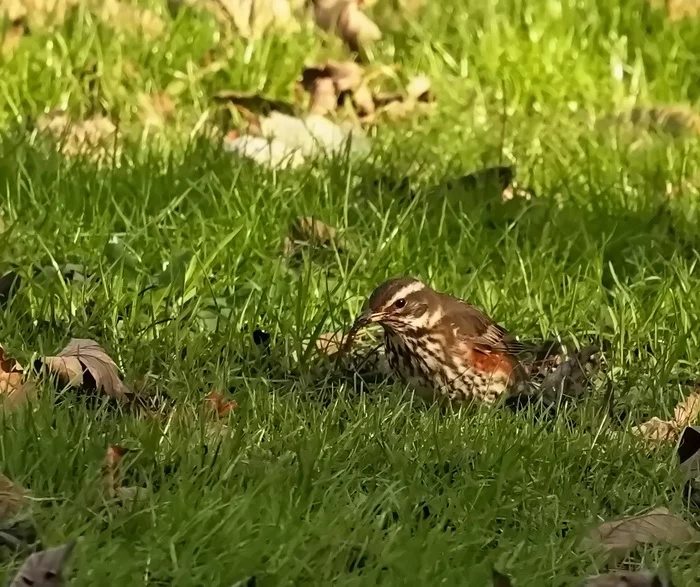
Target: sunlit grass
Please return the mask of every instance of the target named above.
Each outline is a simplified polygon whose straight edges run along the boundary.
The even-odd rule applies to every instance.
[[[190,138],[193,126],[215,108],[211,95],[221,89],[257,90],[287,100],[304,63],[344,56],[342,48],[307,29],[293,35],[220,42],[213,20],[185,11],[154,41],[114,32],[84,12],[76,13],[63,28],[26,37],[0,79],[0,124],[6,131],[0,147],[0,213],[8,229],[0,235],[0,274],[14,267],[24,285],[0,313],[0,343],[22,362],[60,350],[71,337],[95,338],[110,352],[133,387],[178,406],[161,417],[143,418],[88,404],[79,396],[42,387],[38,406],[2,419],[0,470],[41,498],[29,509],[45,545],[81,537],[73,562],[74,585],[167,585],[298,584],[487,584],[493,566],[510,573],[518,585],[564,585],[603,567],[577,547],[587,530],[599,521],[664,505],[687,516],[672,445],[653,453],[628,433],[629,427],[653,415],[667,418],[695,375],[698,355],[697,191],[667,198],[666,187],[698,174],[697,139],[661,137],[636,142],[613,127],[594,129],[594,119],[640,103],[696,103],[700,36],[696,23],[668,24],[642,2],[503,2],[430,3],[418,19],[405,20],[380,5],[374,11],[386,37],[372,52],[373,65],[397,63],[405,76],[425,72],[433,81],[439,105],[433,116],[380,126],[370,135],[375,147],[368,161],[330,161],[292,172],[273,172],[233,158],[212,141]],[[307,347],[315,331],[345,328],[375,285],[398,273],[419,276],[486,309],[496,320],[525,338],[600,338],[606,342],[606,383],[570,421],[536,422],[529,416],[483,410],[449,415],[411,408],[398,387],[372,386],[359,394],[351,385],[316,377],[314,354]],[[103,110],[119,122],[127,143],[119,166],[98,168],[88,161],[66,161],[30,132],[32,120],[58,106],[79,117]],[[282,238],[292,219],[310,214],[342,230],[354,247],[347,253],[304,254],[299,264],[282,256]],[[446,178],[498,163],[516,163],[518,180],[538,194],[532,201],[499,202],[499,194],[430,188]],[[105,502],[99,478],[106,447],[114,442],[135,449],[127,475],[148,490],[145,500],[125,509]],[[168,90],[178,106],[173,122],[144,138],[139,120],[138,92]],[[698,554],[659,548],[636,552],[631,562],[671,567],[677,585],[695,584]],[[213,387],[231,391],[241,406],[222,431],[207,424],[201,400]],[[375,180],[409,174],[416,198]],[[251,334],[258,327],[271,333],[270,356],[254,344]],[[621,426],[607,417],[606,392],[613,389],[615,416],[626,416]],[[60,277],[60,268],[80,264],[85,281]],[[3,573],[19,560],[1,559]]]

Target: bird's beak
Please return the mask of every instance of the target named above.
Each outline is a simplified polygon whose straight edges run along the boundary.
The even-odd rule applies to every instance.
[[[365,326],[380,319],[382,315],[378,313],[373,312],[371,309],[367,309],[359,315],[353,324],[350,331],[350,335],[352,336]]]

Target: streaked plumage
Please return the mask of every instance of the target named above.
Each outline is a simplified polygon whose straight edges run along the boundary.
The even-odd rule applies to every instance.
[[[493,403],[527,377],[516,356],[523,350],[522,344],[477,308],[455,297],[435,291],[420,281],[412,278],[391,279],[380,286],[370,296],[367,308],[354,324],[349,339],[361,328],[372,322],[378,322],[384,329],[384,344],[389,363],[396,374],[406,382],[412,384],[418,394],[426,400],[446,401],[459,404],[474,401]]]

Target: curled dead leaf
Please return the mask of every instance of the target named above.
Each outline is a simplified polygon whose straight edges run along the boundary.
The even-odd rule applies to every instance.
[[[382,35],[378,26],[366,15],[361,11],[358,0],[313,0],[316,24],[323,30],[337,34],[348,46],[353,51],[357,51],[374,41],[381,39]]]
[[[609,554],[622,555],[639,546],[654,544],[666,544],[679,547],[700,544],[700,533],[685,520],[669,511],[667,508],[661,507],[640,515],[629,517],[614,521],[604,522],[590,532],[584,541],[593,548],[600,547]]]
[[[678,434],[678,430],[674,422],[663,420],[657,417],[653,417],[648,421],[633,427],[632,432],[646,439],[654,441],[663,441],[674,440]]]
[[[700,413],[700,392],[696,391],[679,403],[674,410],[674,417],[670,420],[663,420],[657,417],[653,417],[648,421],[634,427],[633,432],[647,439],[654,441],[675,441],[684,429],[688,427],[697,420]]]
[[[0,520],[10,518],[16,515],[27,502],[28,492],[22,487],[16,484],[4,475],[0,474]]]
[[[102,478],[105,492],[108,497],[114,500],[122,503],[135,500],[146,495],[146,490],[144,487],[132,486],[123,486],[122,459],[130,450],[118,445],[110,445],[107,449],[103,470],[103,476]]]
[[[24,562],[14,579],[10,582],[9,587],[25,587],[29,585],[36,587],[59,587],[64,585],[63,573],[67,562],[75,546],[75,541],[63,545],[31,554]]]
[[[110,119],[102,116],[97,116],[81,121],[74,121],[64,112],[55,112],[39,118],[35,126],[40,133],[51,136],[57,143],[59,150],[64,156],[71,157],[87,156],[97,163],[104,163],[112,157],[117,157],[120,151],[116,143],[118,136],[116,127]]]
[[[336,229],[321,221],[312,217],[304,216],[295,219],[290,226],[288,234],[284,240],[284,252],[287,256],[295,254],[300,247],[307,246],[319,248],[328,248],[342,251],[348,248],[348,244],[343,238],[339,236]]]
[[[118,369],[115,363],[98,343],[89,339],[72,339],[66,347],[56,356],[46,357],[41,361],[48,371],[57,376],[62,385],[81,388],[92,388],[91,378],[94,382],[94,388],[103,392],[114,399],[125,401],[129,399],[129,391],[119,378]]]
[[[215,413],[220,417],[224,417],[231,413],[239,408],[239,403],[232,399],[226,399],[220,391],[212,390],[205,398],[205,402],[211,409]]]
[[[673,420],[676,426],[680,428],[684,428],[691,425],[697,420],[700,413],[700,391],[695,391],[676,406]]]
[[[36,389],[32,381],[26,379],[26,374],[21,364],[14,359],[7,357],[4,349],[0,344],[0,411],[10,411],[22,405],[35,396]]]
[[[98,5],[97,15],[103,22],[116,29],[152,37],[159,36],[165,28],[165,24],[162,18],[152,11],[138,7],[126,1],[118,0],[103,0]]]
[[[339,332],[334,332],[324,333],[318,336],[316,340],[316,348],[321,353],[330,356],[335,355],[343,349],[345,332],[341,331]]]

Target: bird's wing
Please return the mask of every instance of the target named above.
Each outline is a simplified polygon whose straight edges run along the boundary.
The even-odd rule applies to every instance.
[[[525,350],[525,346],[501,326],[494,322],[479,309],[460,300],[454,299],[455,304],[450,304],[454,306],[449,311],[455,313],[455,324],[461,333],[470,340],[475,349],[483,353],[501,353],[516,356]]]

